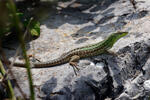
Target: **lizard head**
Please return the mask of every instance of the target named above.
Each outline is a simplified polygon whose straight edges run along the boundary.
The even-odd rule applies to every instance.
[[[127,32],[116,32],[118,33],[114,33],[109,37],[113,37],[111,38],[114,39],[115,42],[121,38],[127,35],[129,33]]]
[[[116,32],[118,33],[114,33],[109,36],[106,40],[105,43],[110,46],[110,48],[114,45],[116,41],[125,36],[129,33],[127,32]]]

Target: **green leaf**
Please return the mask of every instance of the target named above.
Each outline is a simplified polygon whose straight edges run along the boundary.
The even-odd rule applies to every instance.
[[[17,12],[16,15],[20,17],[18,18],[20,18],[24,16],[24,14],[20,12]]]
[[[40,23],[37,21],[33,20],[33,22],[32,20],[29,26],[29,32],[30,32],[32,36],[34,36],[38,37],[40,34]],[[23,23],[25,27],[28,27],[28,23],[29,25],[30,20],[25,20]]]
[[[29,29],[31,33],[32,36],[39,36],[40,34],[40,23],[37,21],[32,21],[30,26]]]
[[[39,36],[38,32],[34,29],[31,29],[31,32],[32,36]]]

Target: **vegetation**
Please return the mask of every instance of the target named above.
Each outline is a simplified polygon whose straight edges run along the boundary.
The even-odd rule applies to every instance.
[[[13,15],[14,12],[12,12],[12,9],[9,3],[5,1],[0,1],[1,2],[0,5],[1,14],[0,23],[0,37],[7,36],[5,35],[11,34],[17,31],[15,29],[14,15],[13,17],[14,13]],[[40,34],[40,23],[37,21],[33,20],[30,25],[29,28],[29,34],[30,32],[32,36],[39,36]],[[29,23],[30,19],[28,19],[24,18],[24,14],[20,12],[17,12],[16,10],[15,15],[21,20],[22,26],[21,26],[24,31]]]
[[[17,11],[15,4],[13,1],[14,0],[8,0],[6,1],[0,1],[0,10],[1,14],[0,21],[0,45],[1,43],[3,38],[11,34],[17,34],[22,50],[23,55],[26,63],[26,68],[28,76],[30,92],[30,100],[35,100],[34,90],[33,86],[32,75],[30,68],[30,65],[29,60],[27,56],[24,39],[24,35],[25,37],[26,33],[30,33],[32,36],[36,36],[36,37],[40,35],[40,23],[32,18],[24,18],[24,14],[20,12]],[[8,74],[4,67],[3,66],[2,62],[0,60],[0,75],[2,76],[1,78],[0,85],[4,86],[3,88],[6,88],[6,91],[3,91],[7,93],[5,98],[8,98],[12,100],[16,100],[17,97],[15,97],[13,88],[11,84],[11,82],[8,76],[6,75]],[[4,61],[5,60],[6,60],[4,55],[2,51],[2,49],[0,46],[1,55]],[[9,65],[7,65],[8,68],[11,73],[11,76],[14,76]],[[23,96],[25,100],[27,97]],[[2,97],[0,97],[0,99],[5,99]],[[19,84],[18,87],[20,90]],[[5,87],[4,85],[2,84],[5,84]],[[21,93],[21,94],[25,95],[22,93]],[[21,89],[20,91],[22,92]],[[2,96],[1,94],[0,96]]]

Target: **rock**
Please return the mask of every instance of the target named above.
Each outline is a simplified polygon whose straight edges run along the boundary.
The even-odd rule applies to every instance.
[[[126,63],[120,64],[124,66],[123,70],[120,71],[121,75],[120,81],[122,81],[124,85],[124,90],[117,99],[122,100],[122,98],[128,98],[129,100],[136,99],[143,99],[145,98],[147,100],[145,96],[146,93],[147,95],[147,91],[144,89],[145,85],[144,85],[148,77],[146,77],[146,73],[150,70],[142,70],[144,69],[148,66],[147,65],[149,66],[149,48],[150,42],[148,39],[147,41],[143,41],[136,43],[135,43],[129,47],[129,46],[122,49],[118,52],[123,53],[120,58]],[[129,56],[128,59],[124,59],[125,56]],[[122,63],[122,60],[121,62],[118,63]]]
[[[111,79],[102,68],[97,67],[93,66],[85,66],[87,67],[81,70],[80,71],[79,75],[75,76],[74,75],[70,75],[63,79],[57,83],[57,78],[52,78],[44,84],[41,90],[47,95],[46,98],[48,100],[52,99],[66,100],[70,100],[74,99],[78,100],[80,99],[85,100],[89,99],[90,100],[101,99],[105,97],[107,92],[111,91],[109,90],[111,86]]]
[[[150,80],[146,80],[144,83],[144,85],[143,85],[146,91],[150,91]]]
[[[84,4],[92,3],[96,3],[100,1],[98,0],[76,0],[76,2]]]
[[[150,9],[150,1],[148,0],[135,0],[137,9],[140,10],[142,9],[147,10],[149,11]]]

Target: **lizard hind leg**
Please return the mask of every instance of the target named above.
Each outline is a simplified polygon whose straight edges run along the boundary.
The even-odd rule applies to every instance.
[[[73,55],[75,56],[72,56],[69,62],[69,63],[73,68],[76,75],[77,75],[75,68],[76,69],[79,71],[79,67],[78,69],[77,65],[78,67],[77,62],[79,61],[80,57],[77,55]]]

